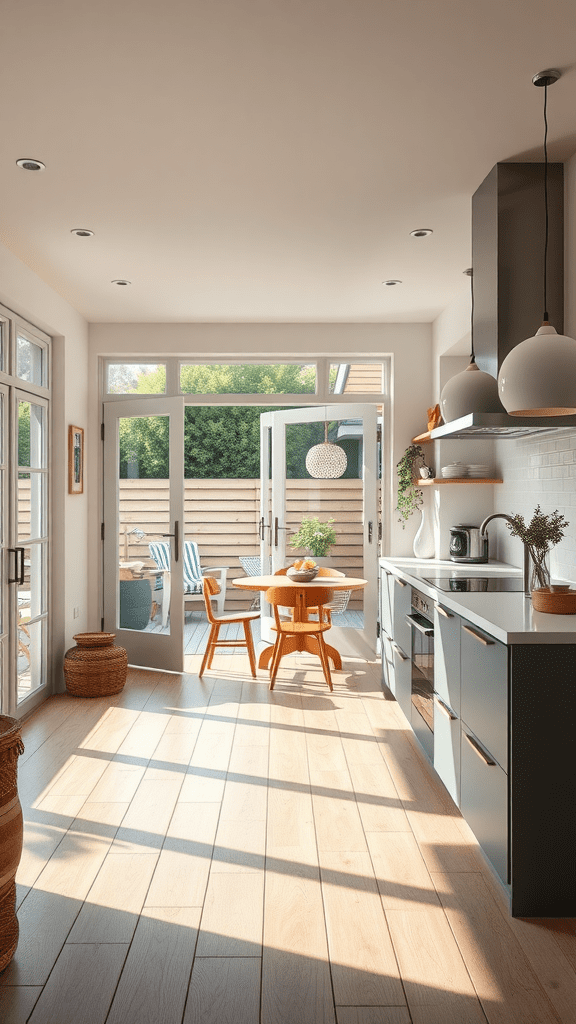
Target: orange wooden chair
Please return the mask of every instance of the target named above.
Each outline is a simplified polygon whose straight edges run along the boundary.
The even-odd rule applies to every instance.
[[[219,584],[213,577],[207,576],[203,578],[203,592],[207,616],[211,628],[202,664],[198,675],[202,676],[206,668],[210,669],[216,647],[247,647],[248,654],[252,676],[256,678],[256,666],[254,646],[250,623],[251,621],[260,617],[260,611],[252,611],[240,613],[227,613],[219,615],[214,615],[211,598],[220,592]],[[244,628],[245,640],[218,640],[220,626],[232,623],[242,623]]]
[[[331,615],[332,611],[340,612],[345,610],[351,595],[351,591],[342,591],[335,594],[332,592],[329,602],[323,606],[326,614],[326,620],[331,626],[332,622]],[[320,566],[318,573],[316,578],[323,577],[345,577],[345,573],[329,567]],[[288,569],[284,568],[277,571],[274,575],[286,575]],[[318,607],[309,607],[308,612],[314,614],[318,614]]]
[[[320,658],[325,679],[331,691],[333,687],[323,633],[330,628],[330,623],[323,621],[323,605],[330,601],[332,595],[328,588],[319,588],[301,589],[296,586],[271,587],[266,592],[266,600],[273,607],[275,620],[273,628],[277,633],[270,665],[270,689],[273,689],[280,662],[282,656],[300,650],[311,650],[310,646],[305,645],[306,638],[316,639],[318,647],[317,652]],[[291,621],[280,620],[279,607],[293,608],[293,617]],[[319,621],[309,621],[307,617],[308,608],[318,608]]]

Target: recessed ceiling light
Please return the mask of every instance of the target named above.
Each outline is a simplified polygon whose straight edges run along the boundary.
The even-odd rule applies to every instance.
[[[388,286],[392,286],[401,284],[403,282],[399,280],[390,279],[383,282],[382,283]]]
[[[21,158],[16,161],[17,165],[21,168],[26,170],[35,171],[45,171],[45,164],[38,160],[30,158]]]
[[[432,229],[423,228],[419,229],[416,229],[410,232],[410,236],[417,238],[427,237],[433,233]]]
[[[131,284],[131,282],[125,279],[116,279],[111,282],[111,283],[119,286],[126,286]]]
[[[71,229],[71,233],[72,233],[79,237],[90,237],[94,235],[93,231],[89,229],[79,228]]]

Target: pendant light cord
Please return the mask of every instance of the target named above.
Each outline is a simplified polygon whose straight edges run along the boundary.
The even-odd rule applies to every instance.
[[[545,208],[545,235],[544,258],[544,273],[543,277],[544,285],[544,312],[543,319],[546,323],[549,319],[547,307],[547,258],[548,246],[549,224],[548,201],[548,166],[547,143],[548,126],[547,117],[547,97],[548,85],[544,85],[544,123],[545,127],[544,138],[544,186]]]
[[[470,273],[471,285],[471,360],[470,358],[471,363],[475,363],[474,340],[474,282],[473,267]]]

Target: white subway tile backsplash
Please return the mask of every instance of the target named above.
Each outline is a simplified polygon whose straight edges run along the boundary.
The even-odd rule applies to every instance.
[[[553,575],[576,583],[576,430],[571,429],[552,437],[527,437],[516,440],[500,440],[496,442],[496,464],[504,482],[495,492],[495,511],[522,514],[526,520],[530,519],[537,504],[548,514],[557,508],[569,522],[564,538],[552,551],[551,564]],[[491,526],[498,538],[497,557],[516,565],[521,566],[522,552],[519,540],[512,537],[502,523],[495,521]]]

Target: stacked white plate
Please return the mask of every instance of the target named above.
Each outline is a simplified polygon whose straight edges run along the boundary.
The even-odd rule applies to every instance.
[[[489,466],[484,464],[471,464],[467,466],[468,473],[467,475],[473,478],[487,478],[489,475]]]
[[[449,479],[459,478],[468,476],[468,467],[460,463],[454,463],[441,468],[442,478]]]

